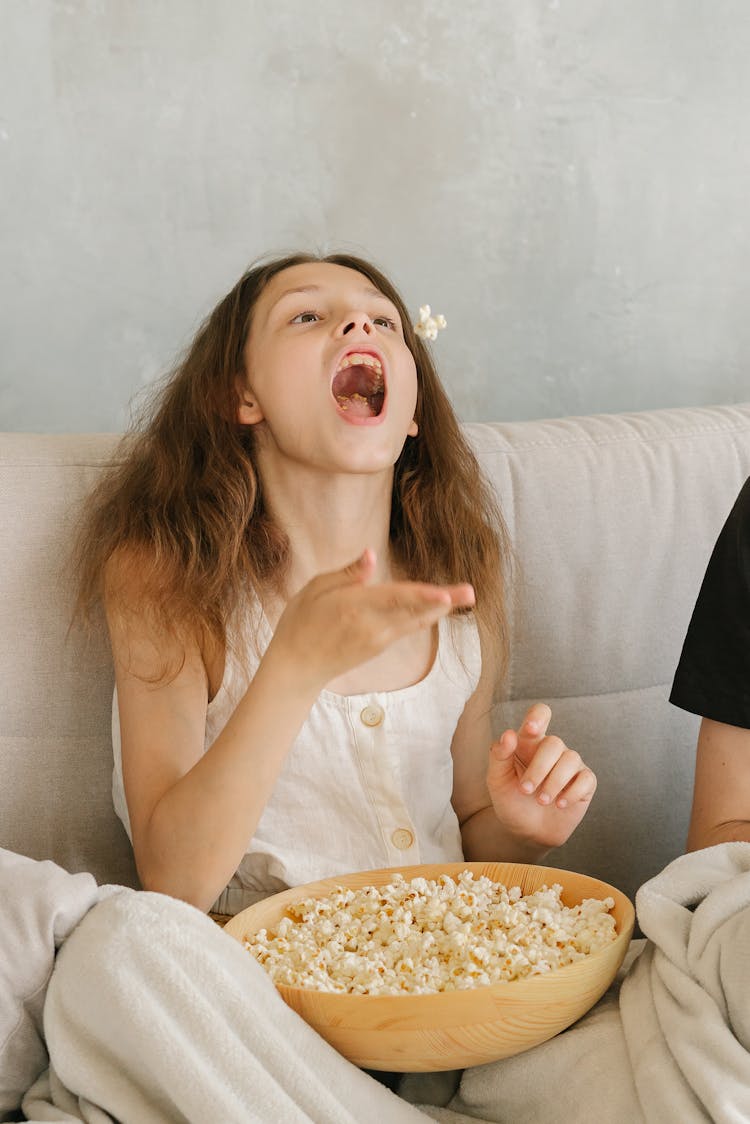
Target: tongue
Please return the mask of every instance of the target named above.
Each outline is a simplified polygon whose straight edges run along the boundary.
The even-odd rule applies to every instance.
[[[361,395],[357,393],[350,396],[339,396],[337,400],[341,409],[345,411],[348,415],[356,417],[368,417],[372,416],[373,412],[367,399]]]

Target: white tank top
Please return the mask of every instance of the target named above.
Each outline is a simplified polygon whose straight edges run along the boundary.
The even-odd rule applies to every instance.
[[[436,659],[426,676],[416,684],[394,691],[347,695],[322,690],[289,753],[253,837],[235,875],[212,909],[233,915],[260,899],[288,887],[357,870],[422,863],[462,861],[463,856],[458,821],[451,804],[453,778],[451,740],[465,705],[477,686],[481,668],[480,644],[475,618],[470,614],[441,619]],[[207,709],[205,750],[214,742],[235,709],[255,671],[259,658],[251,654],[244,669],[228,648],[223,682]],[[115,691],[112,728],[114,757],[113,796],[115,809],[131,837],[123,784],[119,720]],[[271,628],[258,608],[258,650],[262,654],[271,638]]]

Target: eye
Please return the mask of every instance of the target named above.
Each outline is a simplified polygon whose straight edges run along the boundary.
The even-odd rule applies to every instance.
[[[301,324],[314,322],[316,320],[320,319],[320,315],[312,311],[305,311],[296,315],[291,321],[291,323],[299,323]]]
[[[377,325],[383,326],[393,331],[397,330],[396,322],[392,319],[381,315],[373,318],[373,323]]]

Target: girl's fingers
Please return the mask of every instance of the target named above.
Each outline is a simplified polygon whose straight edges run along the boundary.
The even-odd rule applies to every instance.
[[[396,607],[400,605],[448,605],[452,608],[456,608],[473,605],[473,589],[469,586],[433,586],[427,582],[409,581],[395,581],[372,587],[374,595],[380,594],[387,604]]]
[[[403,617],[403,623],[408,627],[409,620],[425,619],[431,623],[449,612],[456,606],[451,588],[420,583],[406,582],[397,582],[368,587],[365,595],[373,611],[392,618],[396,624],[396,618]]]
[[[518,744],[518,734],[512,729],[507,729],[492,743],[491,750],[500,760],[506,760],[512,756],[515,752]]]
[[[448,612],[452,607],[450,596],[445,590],[431,586],[406,585],[398,583],[370,587],[368,599],[371,610],[386,615],[412,615],[423,611],[428,612],[438,609]]]
[[[474,600],[474,589],[468,584],[440,585],[410,581],[375,581],[377,561],[375,552],[368,548],[359,557],[340,569],[319,574],[311,580],[289,600],[277,624],[274,636],[277,650],[285,644],[294,651],[316,651],[313,670],[326,682],[342,672],[359,665],[378,655],[393,643],[411,634],[431,627],[457,607],[470,606]]]
[[[365,581],[374,573],[376,562],[376,554],[374,550],[368,547],[363,552],[360,556],[343,569],[343,574],[352,580]]]
[[[471,607],[476,602],[473,587],[466,583],[442,586],[411,581],[372,584],[371,589],[375,604],[391,609],[406,608],[410,610],[416,605],[426,604],[431,605],[448,603],[451,607]],[[377,560],[374,550],[367,548],[359,557],[340,570],[320,574],[310,582],[318,595],[354,584],[368,585],[373,577]]]
[[[516,751],[518,744],[518,736],[515,730],[507,729],[490,745],[489,764],[489,769],[494,771],[492,775],[496,778],[501,775],[514,773],[517,777],[523,773],[523,765],[516,756]],[[498,773],[498,769],[502,769],[502,773]]]
[[[348,650],[359,647],[361,651],[355,662],[370,658],[400,638],[431,626],[450,613],[453,607],[449,593],[438,587],[401,583],[391,583],[380,585],[369,585],[342,591],[342,596],[332,603],[328,612],[335,624],[331,626],[335,631],[343,630]]]
[[[552,713],[550,708],[546,703],[536,702],[528,710],[518,731],[521,742],[532,744],[539,741],[545,736],[551,720]]]
[[[579,776],[585,767],[579,755],[573,751],[566,750],[544,779],[537,792],[537,800],[542,804],[549,805],[559,798],[565,789]]]
[[[559,767],[565,776],[565,785],[582,766],[581,756],[569,749],[559,737],[552,735],[543,738],[539,743],[533,756],[521,778],[521,790],[528,794],[539,791],[543,786],[546,788],[554,770]],[[555,789],[554,796],[563,787],[562,783]]]
[[[325,589],[356,582],[366,582],[374,572],[377,558],[375,551],[367,547],[360,556],[341,569],[318,575],[313,581]]]
[[[475,603],[475,593],[473,587],[469,584],[461,584],[442,587],[450,594],[453,607],[472,607]]]
[[[597,779],[592,770],[585,766],[576,775],[567,788],[562,790],[556,801],[556,806],[563,809],[583,801],[589,802],[595,793],[597,785]]]

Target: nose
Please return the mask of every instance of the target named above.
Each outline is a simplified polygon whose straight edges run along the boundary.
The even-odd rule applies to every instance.
[[[372,333],[373,327],[369,317],[366,313],[349,313],[342,322],[340,331],[342,336],[348,334],[352,331],[358,329],[364,332],[368,335]]]

